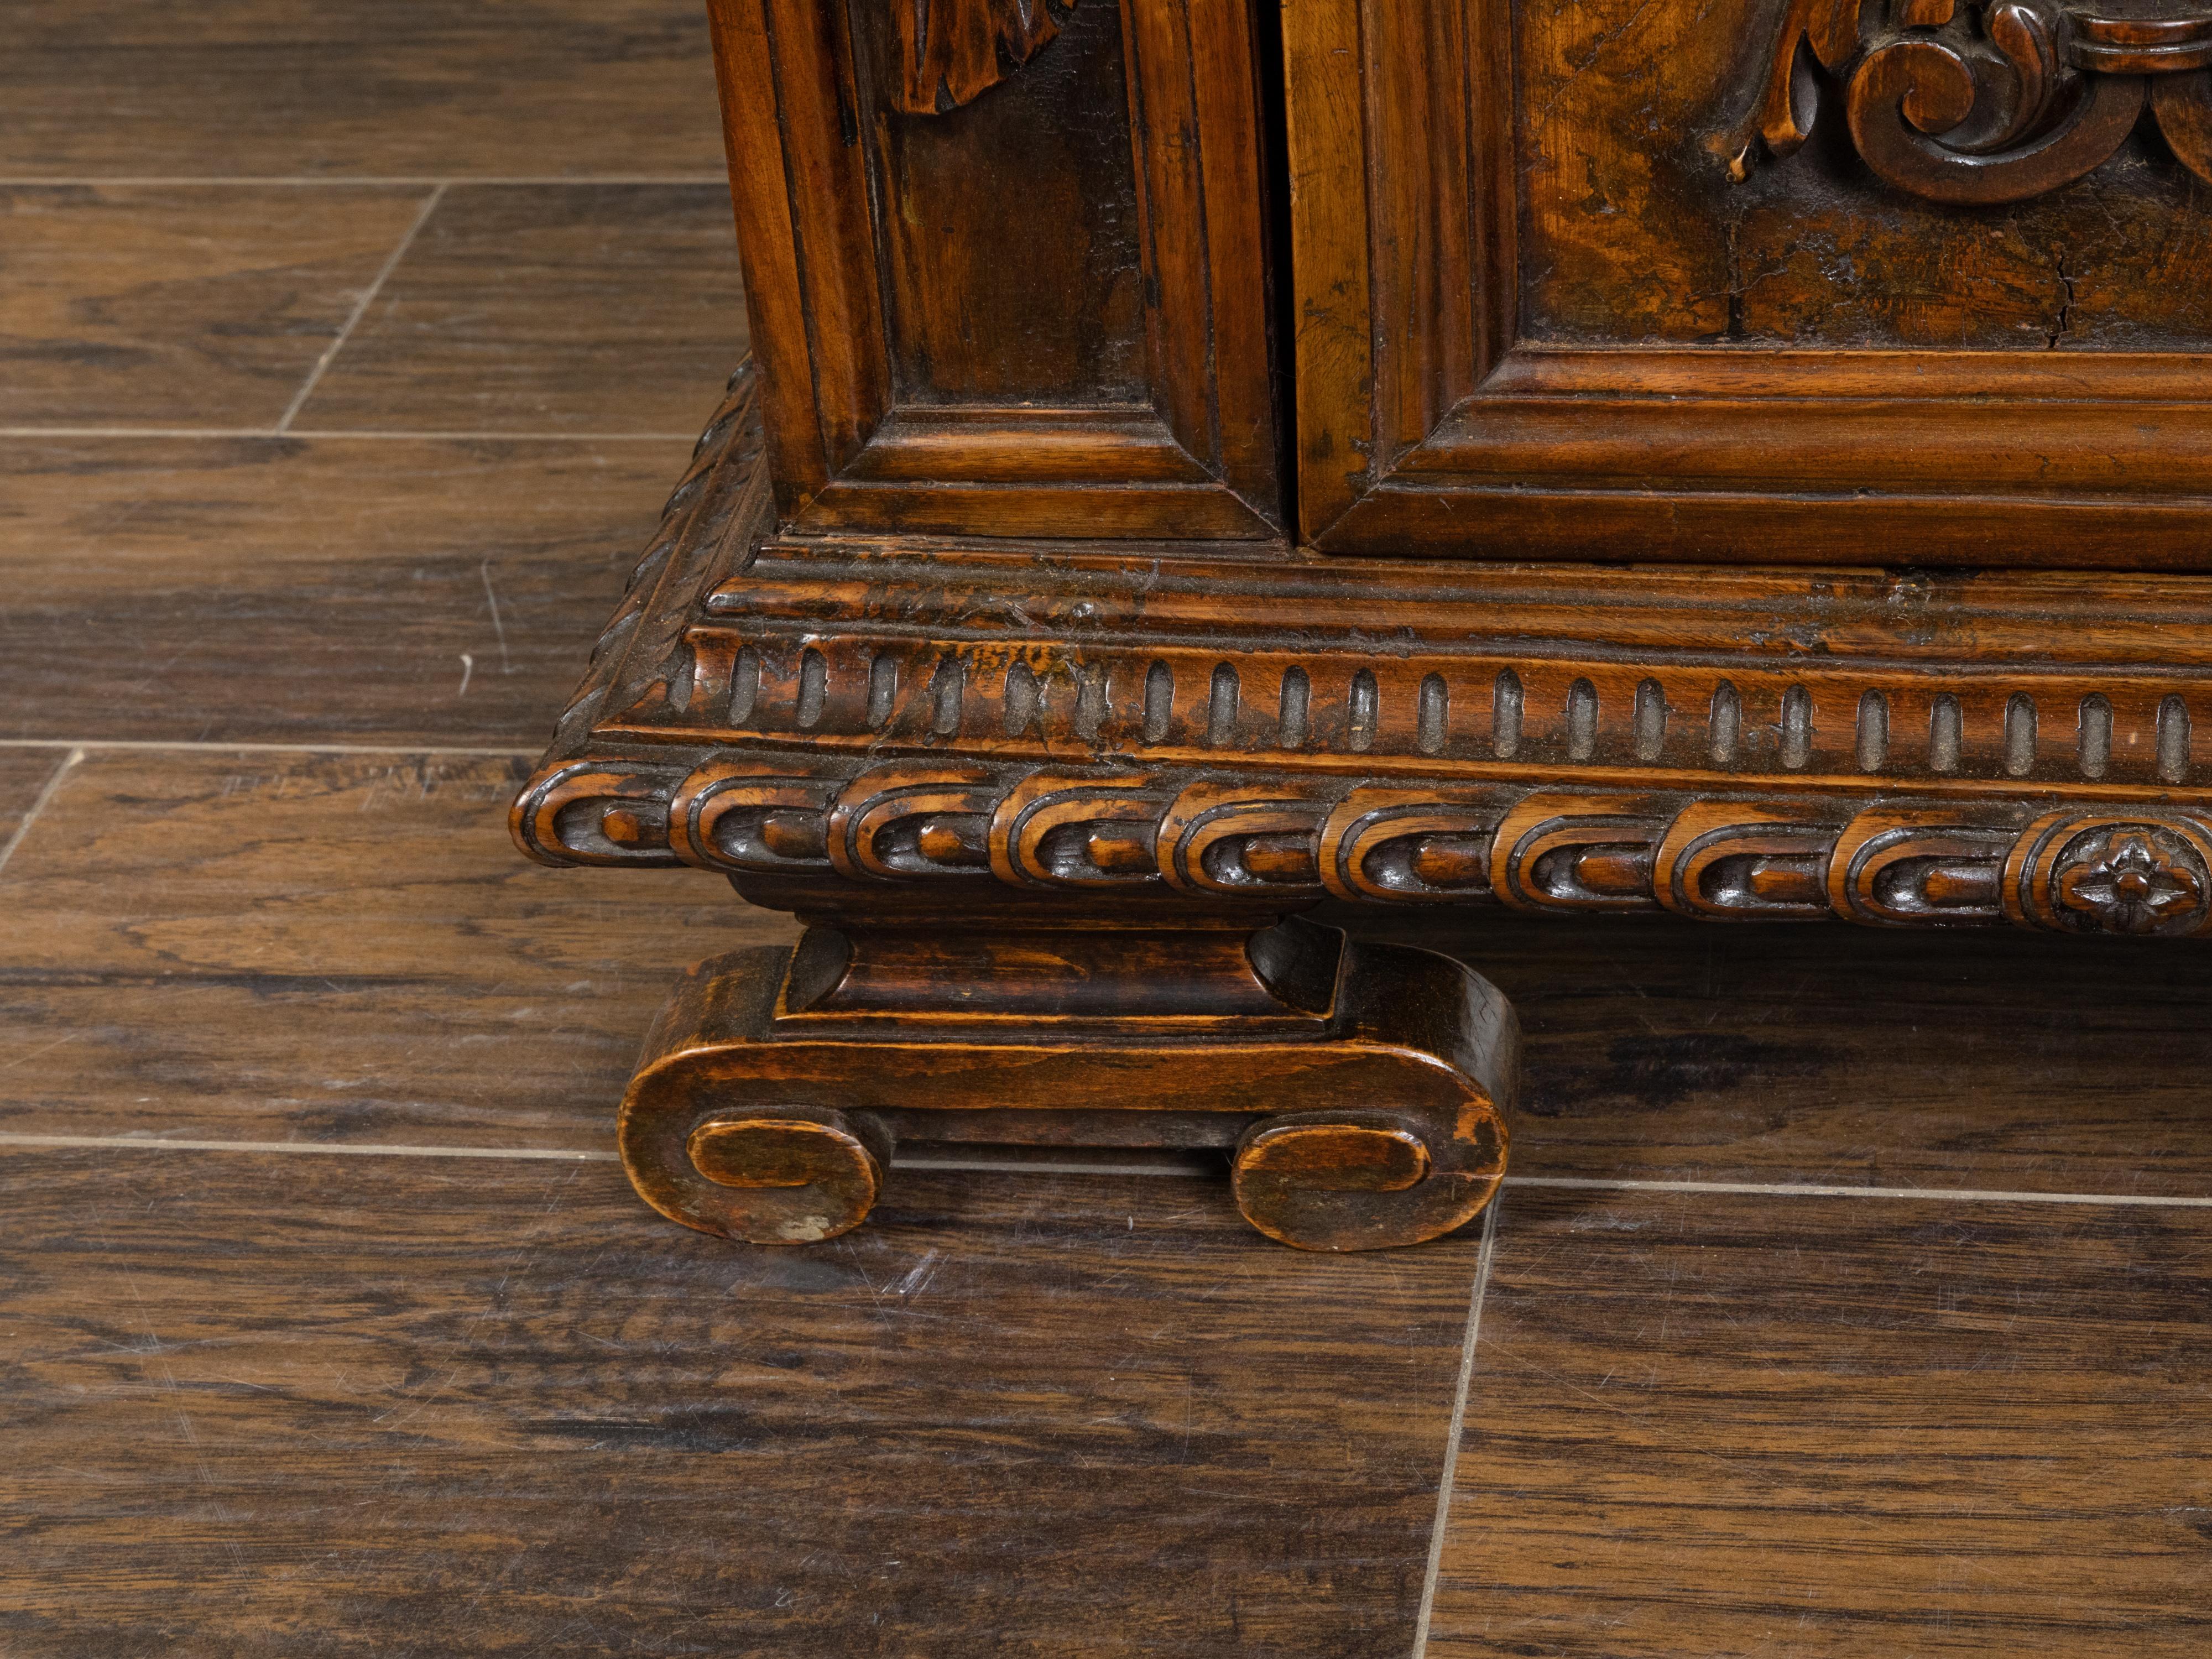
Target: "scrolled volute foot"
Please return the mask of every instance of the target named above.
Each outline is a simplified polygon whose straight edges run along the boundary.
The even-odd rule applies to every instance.
[[[702,1104],[696,1099],[667,1099],[648,1087],[626,1103],[621,1126],[622,1152],[640,1194],[662,1214],[705,1232],[759,1245],[813,1243],[836,1237],[861,1224],[876,1204],[890,1154],[890,1135],[872,1115],[797,1106]]]
[[[1464,1225],[1491,1202],[1504,1174],[1507,1139],[1504,1121],[1492,1103],[1477,1100],[1462,1108],[1455,1119],[1439,1121],[1437,1115],[1387,1110],[1297,1113],[1261,1120],[1245,1133],[1232,1160],[1232,1189],[1239,1209],[1251,1224],[1267,1236],[1300,1249],[1338,1252],[1425,1243]]]

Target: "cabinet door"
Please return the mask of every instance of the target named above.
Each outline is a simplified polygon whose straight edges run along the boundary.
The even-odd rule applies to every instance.
[[[1253,10],[1246,0],[709,0],[733,182],[781,519],[792,529],[1057,537],[1274,538],[1281,535],[1263,239],[1267,222]]]
[[[1325,551],[1367,554],[1909,565],[2212,567],[2212,15],[2063,0],[1285,0],[1301,534]]]

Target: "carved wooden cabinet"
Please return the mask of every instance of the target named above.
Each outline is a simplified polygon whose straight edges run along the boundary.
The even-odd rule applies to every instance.
[[[741,952],[694,969],[653,1031],[621,1114],[623,1154],[642,1194],[676,1220],[752,1241],[820,1239],[863,1218],[896,1140],[1219,1147],[1251,1221],[1289,1243],[1343,1249],[1431,1238],[1479,1212],[1502,1176],[1516,1060],[1513,1012],[1465,966],[1297,920],[1315,901],[2041,930],[2179,939],[2212,933],[2212,13],[2135,0],[1744,0],[1540,7],[1477,0],[711,0],[757,362],[736,378],[514,817],[523,848],[556,864],[698,866],[809,925],[795,952]]]

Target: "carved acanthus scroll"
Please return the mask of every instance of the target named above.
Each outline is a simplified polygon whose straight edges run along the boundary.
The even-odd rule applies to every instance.
[[[1749,115],[1716,142],[1733,178],[1746,178],[1761,152],[1785,158],[1806,141],[1820,112],[1823,72],[1841,83],[1846,122],[1860,156],[1887,183],[1932,200],[1959,204],[2002,204],[2039,195],[2081,178],[2115,154],[2148,104],[2176,158],[2199,176],[2212,181],[2212,14],[2113,18],[2058,0],[1884,0],[1863,10],[1859,0],[1790,0]]]
[[[903,73],[891,92],[901,112],[916,114],[944,113],[970,101],[1025,64],[1054,39],[1076,0],[893,0]]]

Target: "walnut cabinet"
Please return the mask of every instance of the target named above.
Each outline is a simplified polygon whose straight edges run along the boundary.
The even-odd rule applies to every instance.
[[[1513,1010],[1468,966],[1301,921],[1318,900],[1925,927],[1983,926],[2179,940],[2212,933],[2212,11],[2150,0],[1755,0],[1540,7],[1475,0],[709,0],[756,360],[738,372],[513,818],[525,851],[556,864],[696,866],[808,923],[794,952],[741,952],[695,968],[661,1016],[621,1111],[623,1154],[642,1194],[675,1220],[754,1242],[807,1242],[860,1221],[900,1141],[1218,1148],[1253,1224],[1293,1245],[1349,1249],[1431,1238],[1478,1213],[1503,1176],[1516,1062]]]

